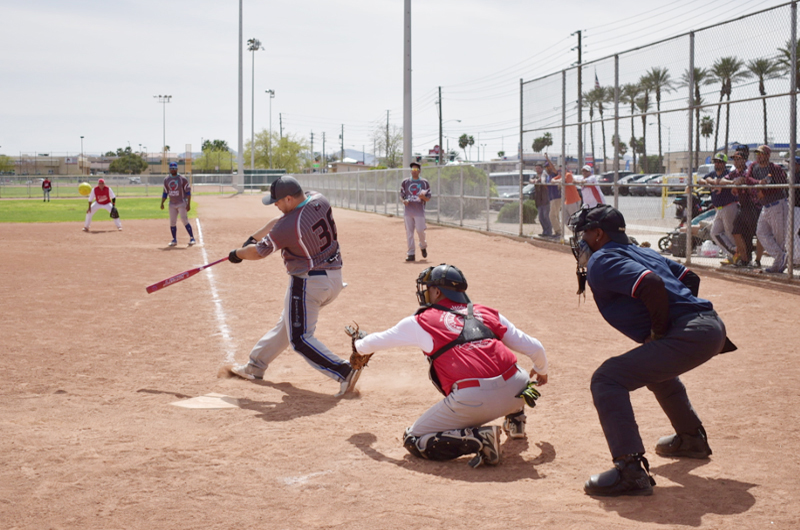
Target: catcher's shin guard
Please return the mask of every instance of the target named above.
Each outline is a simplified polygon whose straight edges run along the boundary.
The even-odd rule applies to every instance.
[[[494,465],[499,462],[499,428],[497,426],[445,431],[418,437],[411,435],[407,429],[404,438],[404,445],[410,453],[423,458],[440,461],[456,459],[462,456],[472,454],[477,455],[470,462],[470,467],[477,467],[483,463]]]

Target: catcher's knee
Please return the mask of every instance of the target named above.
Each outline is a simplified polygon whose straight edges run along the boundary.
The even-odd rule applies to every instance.
[[[419,457],[439,461],[455,459],[465,455],[478,453],[484,443],[475,435],[474,429],[453,430],[429,434],[418,437],[411,435],[407,429],[404,438],[404,447],[412,454]]]

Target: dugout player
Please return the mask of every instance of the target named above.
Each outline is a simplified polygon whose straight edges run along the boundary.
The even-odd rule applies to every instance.
[[[425,179],[420,178],[421,165],[415,162],[410,163],[411,171],[411,177],[404,180],[401,184],[400,195],[404,205],[404,219],[407,238],[407,254],[406,261],[415,262],[415,246],[414,231],[418,235],[421,252],[423,258],[427,257],[425,205],[431,198],[430,183]]]
[[[737,349],[726,338],[725,326],[709,301],[697,297],[700,278],[679,263],[666,259],[652,249],[639,247],[631,243],[625,233],[625,222],[621,213],[609,205],[600,205],[593,208],[579,210],[570,218],[570,227],[574,233],[571,243],[579,266],[579,284],[582,272],[591,289],[598,309],[607,322],[640,345],[619,356],[608,359],[593,374],[591,382],[592,397],[612,456],[614,469],[590,477],[583,488],[587,494],[600,496],[651,495],[655,482],[649,474],[649,467],[630,401],[630,392],[645,386],[653,393],[677,434],[661,438],[656,445],[656,454],[667,457],[707,458],[712,453],[702,424],[691,404],[679,375],[700,365],[719,353]]]
[[[105,185],[104,179],[100,178],[97,186],[93,188],[88,198],[88,206],[85,219],[85,224],[83,231],[88,233],[94,213],[100,209],[104,209],[110,213],[115,205],[116,197],[112,189]],[[121,222],[118,217],[113,219],[118,230],[122,230]]]
[[[282,176],[271,184],[269,196],[263,198],[264,205],[274,204],[284,215],[270,222],[247,240],[244,247],[230,251],[229,260],[233,263],[264,258],[280,249],[287,272],[290,276],[282,313],[275,327],[263,336],[253,348],[247,364],[236,365],[230,369],[234,374],[249,380],[262,379],[269,364],[290,345],[315,369],[340,383],[340,389],[334,396],[340,397],[355,387],[358,371],[352,369],[349,363],[339,358],[313,335],[321,309],[334,301],[343,288],[341,255],[331,205],[323,195],[313,192],[306,196],[297,180],[289,176]]]
[[[404,434],[404,446],[414,456],[434,460],[448,460],[469,454],[477,454],[470,464],[474,468],[483,463],[494,465],[499,462],[499,426],[481,427],[486,423],[505,416],[503,428],[511,438],[524,438],[525,419],[523,393],[530,385],[529,374],[518,366],[514,350],[529,356],[534,364],[530,377],[535,375],[539,385],[546,385],[548,364],[543,346],[539,341],[518,329],[495,309],[472,303],[466,293],[468,285],[463,273],[453,265],[442,264],[422,271],[416,282],[417,295],[421,308],[412,316],[406,317],[393,327],[383,332],[369,334],[354,343],[357,351],[364,354],[395,347],[412,346],[421,349],[429,362],[431,380],[445,398],[426,411]]]
[[[160,208],[163,210],[165,200],[169,197],[170,228],[172,237],[169,246],[177,246],[177,219],[179,215],[190,237],[189,246],[195,245],[192,227],[188,220],[187,212],[191,211],[191,190],[188,179],[183,176],[178,174],[178,166],[177,162],[169,162],[169,174],[164,180],[164,184]]]

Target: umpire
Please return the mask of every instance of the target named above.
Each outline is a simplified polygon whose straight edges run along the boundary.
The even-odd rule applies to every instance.
[[[701,421],[691,405],[680,375],[704,363],[719,353],[737,349],[726,337],[725,325],[713,309],[711,302],[697,297],[700,278],[679,263],[668,260],[653,250],[632,244],[625,233],[625,222],[621,212],[608,205],[599,205],[593,208],[580,210],[570,218],[570,228],[575,232],[571,242],[578,264],[579,292],[583,291],[581,277],[588,282],[601,315],[610,325],[641,345],[621,355],[608,359],[593,374],[591,382],[592,397],[612,456],[614,468],[593,476],[585,483],[584,491],[591,496],[651,495],[655,482],[651,476],[630,400],[630,392],[645,386],[653,393],[677,433],[660,439],[655,448],[659,456],[706,459],[712,453]]]

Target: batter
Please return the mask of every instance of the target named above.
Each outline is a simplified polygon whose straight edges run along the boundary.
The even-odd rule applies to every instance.
[[[177,219],[179,215],[190,237],[189,246],[193,246],[196,242],[193,236],[193,232],[192,227],[188,220],[187,212],[191,211],[191,190],[188,179],[183,176],[178,174],[178,166],[177,162],[169,162],[169,174],[164,180],[164,184],[160,208],[163,210],[165,199],[169,198],[170,229],[172,237],[169,246],[177,246]]]
[[[335,396],[340,397],[355,387],[357,371],[329,350],[314,334],[320,310],[334,301],[344,287],[342,280],[342,260],[331,205],[323,195],[313,192],[306,196],[297,180],[289,176],[282,176],[271,185],[270,194],[263,199],[264,204],[274,204],[284,215],[266,225],[247,240],[244,247],[230,252],[229,259],[232,263],[262,259],[279,249],[290,278],[284,301],[283,311],[275,327],[264,335],[252,349],[248,363],[234,366],[231,370],[234,374],[249,380],[262,379],[269,364],[290,345],[314,368],[341,385]]]
[[[359,353],[372,353],[379,350],[407,346],[421,349],[430,363],[430,379],[445,398],[426,411],[404,434],[404,446],[414,456],[434,460],[449,460],[468,454],[477,454],[470,464],[474,468],[483,463],[494,465],[499,462],[499,428],[495,426],[481,427],[486,423],[504,416],[504,429],[511,438],[523,438],[526,418],[521,393],[527,389],[530,383],[529,374],[517,366],[517,359],[511,349],[529,355],[534,364],[530,377],[536,376],[539,386],[547,383],[547,358],[540,342],[521,331],[494,309],[471,302],[466,293],[467,282],[462,272],[453,265],[443,264],[423,270],[417,280],[417,294],[421,307],[414,315],[405,318],[392,328],[382,332],[370,334],[354,343]]]

